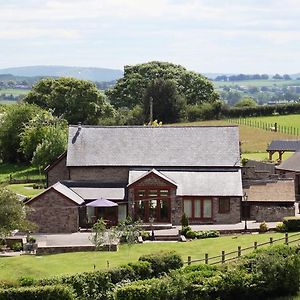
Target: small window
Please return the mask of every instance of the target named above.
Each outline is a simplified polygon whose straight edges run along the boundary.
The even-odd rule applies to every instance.
[[[137,195],[138,193],[138,197],[144,197],[145,195],[145,190],[138,190]]]
[[[230,211],[230,199],[228,198],[220,198],[219,201],[219,213],[229,213]]]
[[[149,193],[149,197],[157,197],[158,195],[157,190],[150,190]]]
[[[161,197],[165,197],[169,196],[169,190],[160,190],[160,195]]]

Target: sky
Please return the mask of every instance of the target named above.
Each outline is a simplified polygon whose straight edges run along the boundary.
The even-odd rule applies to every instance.
[[[129,65],[156,60],[172,62],[201,73],[268,73],[291,74],[300,72],[300,0],[132,0],[0,0],[0,68],[35,65],[59,65],[123,69],[124,65]]]

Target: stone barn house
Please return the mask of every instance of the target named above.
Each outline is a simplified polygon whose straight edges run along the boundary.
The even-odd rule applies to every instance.
[[[238,126],[186,126],[160,126],[156,127],[140,126],[107,127],[97,126],[69,126],[68,147],[66,153],[62,154],[53,164],[46,169],[49,188],[26,204],[33,208],[30,218],[38,223],[41,232],[74,232],[81,228],[88,227],[101,216],[113,225],[129,216],[141,220],[145,223],[154,223],[179,225],[184,212],[192,224],[237,223],[241,220],[241,201],[243,196],[240,161],[239,134]],[[110,200],[95,207],[91,203],[97,199]]]

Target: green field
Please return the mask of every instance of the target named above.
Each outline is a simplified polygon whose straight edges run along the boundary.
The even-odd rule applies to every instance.
[[[229,86],[227,87],[239,85],[240,86],[247,86],[247,87],[251,86],[260,87],[264,86],[269,87],[277,87],[296,86],[300,86],[300,80],[275,80],[272,79],[268,80],[255,80],[233,81],[228,82],[218,81],[212,81],[213,84],[215,88],[219,88],[221,86]]]
[[[34,190],[32,182],[28,184],[11,184],[7,186],[9,189],[16,193],[30,198],[37,195],[41,193],[44,189],[35,189]]]
[[[35,167],[30,165],[14,164],[4,163],[0,164],[0,183],[9,181],[10,177],[10,175],[15,179],[28,179],[26,178],[35,179],[45,179],[45,175],[41,174],[40,175],[39,169]]]
[[[27,276],[35,278],[43,278],[63,274],[71,274],[86,271],[92,271],[95,265],[97,269],[107,268],[107,263],[111,267],[113,267],[130,262],[137,261],[141,255],[163,251],[175,250],[186,261],[188,256],[192,256],[192,259],[203,258],[206,252],[211,256],[220,255],[222,250],[228,252],[236,250],[239,245],[243,248],[253,245],[254,241],[260,243],[269,241],[270,236],[275,239],[285,236],[281,233],[267,233],[265,234],[249,234],[243,235],[227,236],[211,239],[196,240],[184,243],[178,242],[153,242],[141,244],[136,244],[131,246],[125,245],[121,245],[118,252],[84,252],[39,256],[24,256],[4,258],[0,258],[0,281],[14,281],[23,276]]]
[[[24,95],[29,94],[27,93],[31,90],[21,89],[0,89],[0,96],[1,94],[10,95],[16,96],[20,95]]]

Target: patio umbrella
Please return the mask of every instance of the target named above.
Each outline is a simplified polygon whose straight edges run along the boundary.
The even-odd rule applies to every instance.
[[[88,207],[114,207],[119,205],[116,203],[103,198],[98,198],[100,199],[97,199],[85,205]]]

